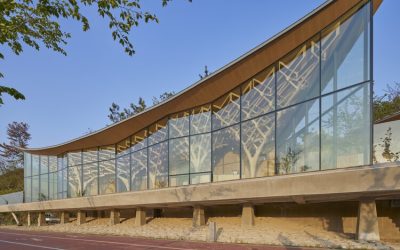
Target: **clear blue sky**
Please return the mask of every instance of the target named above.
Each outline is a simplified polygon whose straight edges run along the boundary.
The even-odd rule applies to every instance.
[[[0,109],[0,142],[5,141],[7,124],[13,121],[23,121],[29,123],[32,136],[30,147],[41,147],[60,143],[80,136],[88,131],[100,129],[109,123],[107,116],[109,106],[113,101],[124,107],[142,95],[150,104],[152,95],[157,95],[165,91],[179,91],[199,80],[198,74],[203,72],[204,65],[208,65],[209,70],[214,71],[248,51],[288,26],[324,2],[323,0],[282,0],[278,1],[266,0],[194,0],[192,4],[182,0],[174,0],[168,7],[161,8],[161,0],[143,1],[142,7],[156,13],[160,20],[160,24],[144,24],[130,34],[137,53],[132,57],[126,56],[121,46],[112,40],[106,22],[97,16],[93,9],[87,12],[91,25],[90,32],[82,32],[80,26],[73,22],[62,22],[63,29],[73,34],[66,48],[68,53],[67,57],[44,48],[38,52],[28,47],[20,57],[13,54],[4,47],[0,48],[5,55],[5,60],[0,62],[0,69],[5,75],[4,83],[18,89],[26,95],[26,101],[16,101],[6,96],[5,103]],[[374,58],[376,89],[380,92],[384,85],[400,80],[399,69],[400,48],[399,18],[400,0],[385,0],[374,18]]]

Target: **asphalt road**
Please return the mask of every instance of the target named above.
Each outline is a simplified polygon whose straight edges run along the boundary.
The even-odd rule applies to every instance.
[[[88,250],[93,249],[100,250],[105,249],[109,250],[130,249],[143,249],[166,250],[185,250],[196,249],[237,250],[242,250],[246,249],[250,250],[310,250],[310,248],[277,247],[273,246],[257,245],[231,244],[181,241],[169,240],[161,240],[130,237],[91,235],[60,233],[38,232],[3,229],[0,229],[0,249],[14,250],[41,249],[81,249]]]

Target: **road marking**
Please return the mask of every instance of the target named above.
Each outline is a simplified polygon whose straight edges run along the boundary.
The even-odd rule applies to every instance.
[[[4,234],[19,235],[30,237],[39,237],[46,238],[59,239],[71,241],[71,240],[76,241],[82,241],[99,243],[112,244],[121,245],[125,245],[141,247],[145,247],[163,249],[184,250],[195,250],[197,249],[187,248],[172,247],[164,246],[153,245],[143,244],[126,243],[122,242],[104,241],[99,240],[81,239],[67,237],[50,236],[42,235],[26,234],[18,233],[12,233],[8,232],[0,231],[0,234]],[[50,248],[53,249],[60,249],[58,248]]]
[[[0,240],[0,242],[8,243],[11,244],[27,246],[37,248],[47,249],[60,250],[64,250],[61,248],[48,247],[46,246],[36,245],[25,243],[16,242],[3,240]]]

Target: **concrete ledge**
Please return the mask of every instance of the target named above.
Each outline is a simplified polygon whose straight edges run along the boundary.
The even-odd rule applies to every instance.
[[[338,201],[345,200],[356,200],[369,197],[373,198],[400,197],[400,167],[395,164],[384,164],[384,165],[322,171],[289,175],[230,181],[160,189],[132,192],[128,192],[77,198],[7,205],[0,206],[0,212],[31,211],[53,211],[103,209],[141,207],[163,207],[225,204],[246,203],[289,202],[297,201],[308,202]]]

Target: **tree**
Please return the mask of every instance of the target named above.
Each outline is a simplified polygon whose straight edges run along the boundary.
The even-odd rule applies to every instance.
[[[207,65],[205,65],[204,74],[205,75],[199,74],[200,79],[202,79],[206,77],[210,74],[207,68]]]
[[[139,26],[140,22],[146,23],[159,21],[155,14],[142,10],[138,0],[51,0],[53,1],[43,0],[32,1],[30,0],[18,0],[14,1],[1,1],[0,8],[0,44],[7,46],[17,55],[23,52],[23,44],[38,50],[42,46],[64,55],[68,54],[63,47],[72,34],[64,31],[59,23],[60,19],[74,20],[81,23],[83,31],[89,30],[90,26],[89,20],[83,13],[81,9],[83,6],[96,7],[99,16],[108,20],[112,38],[120,43],[123,47],[125,52],[131,56],[135,53],[134,47],[129,38],[130,31],[135,27]],[[24,99],[23,95],[15,89],[3,86],[0,86],[0,96],[4,93],[11,95],[16,99]],[[162,6],[166,6],[170,0],[161,0]],[[0,52],[0,59],[4,59],[4,55]],[[0,97],[0,104],[2,104],[2,100]],[[0,73],[0,78],[4,76]]]
[[[133,103],[130,104],[130,110],[129,108],[125,108],[124,111],[126,116],[128,117],[141,112],[145,110],[147,106],[145,103],[145,100],[141,97],[139,97],[138,103],[137,105]]]
[[[118,122],[134,115],[144,111],[147,107],[145,100],[141,97],[140,96],[137,104],[131,103],[130,104],[128,108],[124,108],[121,112],[120,110],[120,106],[117,104],[113,102],[110,108],[109,109],[110,113],[107,117],[114,123]],[[168,99],[175,95],[175,92],[164,92],[158,97],[154,97],[156,96],[152,97],[153,105],[156,105],[163,101]]]
[[[29,128],[29,124],[22,122],[14,122],[9,124],[8,125],[7,134],[9,143],[4,143],[0,144],[1,151],[0,152],[0,156],[5,159],[6,164],[4,164],[6,169],[0,169],[3,171],[8,169],[12,169],[24,166],[23,165],[23,152],[21,152],[20,148],[26,148],[31,137],[30,133],[28,132]]]
[[[387,87],[385,91],[384,90],[385,94],[381,96],[374,96],[374,100],[373,104],[374,108],[374,119],[375,121],[379,120],[400,110],[400,83],[396,82],[393,86],[389,85],[387,85]]]
[[[109,107],[110,114],[108,116],[109,119],[114,123],[118,122],[126,118],[126,115],[124,111],[122,112],[120,112],[120,106],[113,102],[110,108]]]
[[[400,156],[400,152],[393,152],[391,148],[392,140],[392,132],[391,127],[389,127],[386,132],[384,138],[380,138],[380,141],[381,139],[382,143],[378,144],[382,149],[382,157],[388,162],[394,162],[399,160]]]
[[[173,92],[165,92],[161,94],[158,98],[153,96],[152,101],[153,101],[153,105],[156,105],[170,98],[175,95],[175,92],[171,91]]]
[[[14,88],[7,87],[5,86],[1,86],[0,84],[0,106],[4,104],[3,100],[2,99],[2,94],[5,93],[13,97],[14,99],[19,100],[25,100],[25,96]],[[4,77],[3,76],[0,71],[0,78]],[[1,57],[1,52],[0,54],[0,59]]]
[[[124,108],[121,112],[120,110],[120,106],[117,104],[113,102],[110,108],[109,109],[110,113],[107,117],[114,123],[118,122],[139,113],[145,110],[147,106],[144,99],[141,97],[139,97],[138,104],[130,103],[129,108]],[[154,106],[170,98],[175,95],[175,92],[171,91],[173,92],[166,92],[162,93],[159,97],[153,96],[152,101]],[[199,74],[200,79],[202,79],[210,74],[207,67],[205,65],[204,74],[205,75]]]

